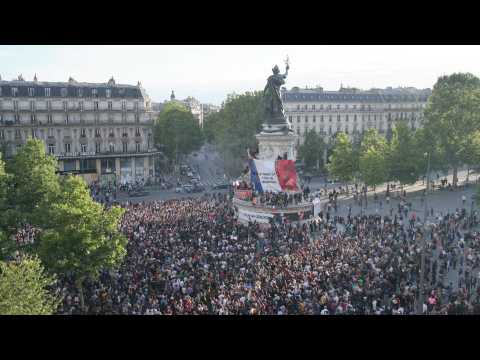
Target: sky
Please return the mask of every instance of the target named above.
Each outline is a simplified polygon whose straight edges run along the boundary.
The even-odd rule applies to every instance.
[[[107,82],[112,75],[117,83],[135,85],[140,81],[154,103],[167,100],[174,89],[177,100],[192,96],[204,103],[220,104],[230,94],[263,89],[274,65],[278,65],[283,73],[285,69],[284,60],[288,54],[290,67],[286,88],[321,85],[325,90],[338,90],[341,85],[365,89],[404,86],[431,89],[439,76],[456,72],[470,72],[480,77],[480,46],[446,46],[416,45],[412,46],[386,45],[328,45],[323,46],[275,45],[235,45],[221,46],[217,45],[113,46],[98,45],[94,46],[61,46],[57,45],[5,46],[0,45],[0,76],[5,80],[11,80],[21,74],[27,80],[32,80],[36,72],[39,81],[67,81],[70,76],[81,82]]]

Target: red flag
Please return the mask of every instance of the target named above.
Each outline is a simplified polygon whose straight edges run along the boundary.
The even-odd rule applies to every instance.
[[[294,160],[276,160],[276,171],[278,178],[279,183],[282,190],[293,191],[298,191],[297,180],[297,175]]]

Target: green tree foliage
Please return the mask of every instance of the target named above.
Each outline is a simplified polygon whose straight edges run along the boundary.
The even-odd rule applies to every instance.
[[[342,132],[337,134],[330,159],[330,162],[327,166],[329,173],[333,176],[344,182],[348,182],[352,180],[355,174],[358,170],[358,152],[354,150],[352,143],[346,134]]]
[[[467,149],[471,143],[469,137],[476,132],[480,130],[480,79],[469,73],[456,73],[454,74],[440,77],[434,87],[425,110],[425,128],[427,133],[431,136],[435,144],[435,149],[438,153],[435,157],[441,157],[444,163],[454,170],[454,186],[457,182],[457,175],[458,167],[470,161]]]
[[[325,149],[325,144],[322,138],[318,135],[314,129],[310,129],[306,134],[304,143],[299,147],[298,154],[298,158],[304,162],[306,169],[311,170],[315,168],[318,170],[323,167],[323,156]]]
[[[257,145],[255,134],[260,130],[263,119],[262,96],[262,92],[247,93],[240,95],[230,94],[219,112],[208,117],[205,122],[204,127],[205,136],[217,146],[219,151],[224,157],[227,172],[233,175],[238,175],[242,168],[247,156],[246,148],[254,149]]]
[[[416,142],[414,131],[409,128],[405,123],[398,123],[393,131],[392,139],[388,153],[387,162],[390,180],[398,181],[402,184],[412,184],[416,182],[423,169],[421,166],[423,163],[423,153],[419,151],[419,147]]]
[[[178,160],[181,156],[190,154],[190,153],[199,149],[203,143],[203,137],[202,132],[197,121],[191,113],[182,103],[173,101],[165,105],[155,123],[154,132],[154,139],[156,146],[160,148],[170,160]]]
[[[76,176],[69,176],[61,179],[59,196],[54,203],[41,203],[41,209],[47,215],[44,219],[43,230],[34,248],[47,268],[52,271],[58,273],[72,272],[80,279],[88,276],[95,278],[102,268],[112,268],[119,264],[126,253],[125,247],[127,242],[126,238],[119,230],[119,222],[124,210],[116,206],[106,210],[91,198],[89,191],[83,179]]]
[[[387,155],[388,145],[384,137],[380,136],[375,129],[368,130],[363,139],[361,146],[361,150],[359,160],[359,169],[361,177],[365,184],[369,186],[375,186],[383,183],[388,180]]]
[[[24,256],[18,261],[4,262],[0,261],[0,315],[49,315],[55,312],[61,300],[59,297],[53,294],[47,289],[55,283],[55,278],[46,274],[40,261],[37,257]]]
[[[18,225],[28,223],[34,225],[39,225],[35,214],[38,207],[41,202],[49,202],[53,201],[59,190],[58,181],[58,177],[56,173],[57,163],[55,158],[45,153],[44,145],[40,139],[29,139],[27,142],[7,165],[6,169],[8,174],[6,181],[6,188],[7,190],[5,202],[4,214],[1,221],[4,228],[8,228],[9,235],[16,232]]]

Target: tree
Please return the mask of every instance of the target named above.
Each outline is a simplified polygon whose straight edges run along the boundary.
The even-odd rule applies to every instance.
[[[402,184],[412,184],[416,182],[420,174],[424,168],[421,168],[423,155],[419,150],[414,133],[405,123],[398,123],[393,131],[392,138],[387,158],[388,171],[390,179],[394,181],[398,181]]]
[[[183,155],[187,155],[192,152],[197,150],[202,146],[203,140],[202,132],[197,121],[189,110],[182,104],[178,102],[170,102],[164,106],[155,123],[154,130],[154,140],[157,147],[161,148],[167,157],[171,160],[178,162],[179,157]]]
[[[465,148],[469,146],[468,136],[480,129],[480,79],[469,73],[454,73],[454,74],[440,77],[434,87],[425,110],[425,128],[427,133],[431,136],[435,144],[435,149],[438,153],[437,157],[441,156],[444,163],[453,169],[453,183],[455,187],[458,181],[457,172],[460,165],[467,163],[469,159],[465,157],[468,153]]]
[[[386,141],[375,129],[369,129],[365,135],[361,145],[361,151],[359,159],[359,168],[362,179],[367,186],[375,186],[383,183],[388,180],[388,172],[386,155],[388,148]]]
[[[354,151],[353,145],[346,134],[342,132],[337,134],[330,159],[330,162],[327,167],[330,174],[342,181],[347,182],[351,181],[358,170],[358,152]]]
[[[55,312],[61,300],[59,297],[53,294],[47,289],[55,283],[55,277],[46,274],[40,261],[37,257],[23,256],[20,260],[7,262],[0,261],[0,315],[49,315]]]
[[[2,227],[7,230],[8,235],[14,234],[22,224],[26,224],[39,225],[38,219],[35,214],[38,207],[41,202],[52,202],[57,195],[59,188],[58,177],[56,173],[57,163],[55,158],[45,153],[45,149],[41,140],[35,139],[29,139],[25,144],[8,164],[6,168],[8,175],[5,180],[7,192],[3,206],[3,215],[0,220]]]
[[[261,128],[264,117],[262,102],[262,92],[248,92],[242,95],[230,94],[227,98],[219,112],[208,117],[204,124],[204,128],[205,136],[211,140],[217,146],[219,151],[223,155],[227,172],[233,175],[238,175],[247,157],[247,148],[254,149],[258,146],[255,136]]]
[[[83,179],[76,176],[69,176],[61,179],[59,195],[54,203],[43,202],[39,210],[45,213],[43,228],[38,240],[34,245],[33,250],[37,253],[48,270],[55,273],[73,273],[77,280],[77,285],[81,293],[84,279],[88,277],[96,278],[101,270],[113,268],[119,264],[126,253],[125,247],[128,240],[119,232],[119,222],[124,210],[116,206],[108,210],[93,200]]]
[[[298,158],[304,162],[306,169],[310,169],[316,168],[318,171],[323,165],[323,154],[325,150],[325,144],[322,138],[318,135],[314,129],[310,129],[305,136],[304,143],[299,147],[298,154]]]

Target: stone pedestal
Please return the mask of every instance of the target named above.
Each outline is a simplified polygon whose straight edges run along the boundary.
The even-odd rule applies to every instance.
[[[295,145],[298,136],[291,132],[287,133],[280,132],[276,133],[277,132],[272,133],[260,132],[262,133],[255,135],[259,143],[259,151],[258,158],[263,160],[270,159],[276,160],[278,156],[283,157],[286,152],[288,160],[296,160],[296,156]]]

